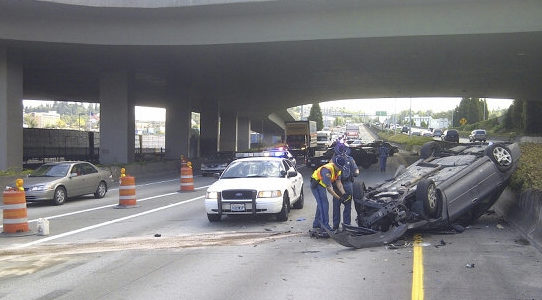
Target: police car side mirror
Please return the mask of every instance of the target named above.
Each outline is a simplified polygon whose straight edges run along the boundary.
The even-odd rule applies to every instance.
[[[287,174],[287,176],[288,178],[297,176],[297,171],[293,170],[289,170]]]

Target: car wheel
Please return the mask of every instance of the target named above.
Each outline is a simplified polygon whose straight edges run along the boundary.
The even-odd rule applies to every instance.
[[[420,156],[422,159],[426,159],[439,153],[441,149],[439,144],[436,142],[427,142],[429,143],[425,143],[420,150]]]
[[[107,191],[107,186],[105,182],[103,181],[101,181],[98,186],[96,192],[95,191],[94,196],[96,199],[100,199],[104,197]]]
[[[426,216],[426,217],[433,218],[437,217],[439,204],[440,200],[440,195],[433,180],[429,179],[423,179],[418,182],[416,190],[416,200],[421,202],[423,206],[423,210]]]
[[[221,220],[221,215],[217,214],[207,214],[208,220],[211,222],[217,222]]]
[[[303,185],[301,188],[301,192],[299,198],[293,206],[294,209],[302,209],[304,205],[304,198]]]
[[[506,146],[502,144],[494,144],[487,147],[485,151],[486,155],[494,162],[496,163],[497,167],[500,171],[506,171],[512,167],[513,160],[510,149]]]
[[[282,208],[280,212],[277,215],[277,220],[283,222],[288,220],[289,210],[289,199],[287,195],[285,194],[283,198]]]
[[[57,187],[55,190],[54,194],[53,203],[55,205],[63,205],[66,199],[66,191],[64,187]]]

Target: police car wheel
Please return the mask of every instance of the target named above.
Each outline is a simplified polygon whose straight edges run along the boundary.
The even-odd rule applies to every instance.
[[[293,208],[296,209],[302,209],[304,205],[304,198],[303,187],[301,187],[301,192],[298,200],[294,203]]]
[[[287,195],[285,194],[283,198],[282,208],[280,212],[277,215],[277,220],[283,222],[288,220],[289,210],[289,199]]]

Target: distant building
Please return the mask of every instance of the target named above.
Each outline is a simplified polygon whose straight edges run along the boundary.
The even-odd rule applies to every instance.
[[[60,119],[60,115],[55,111],[50,111],[48,112],[35,112],[30,114],[35,118],[38,128],[55,127]]]
[[[449,126],[449,120],[446,118],[442,118],[438,119],[432,119],[428,126],[431,128],[437,128],[441,129],[448,128]]]

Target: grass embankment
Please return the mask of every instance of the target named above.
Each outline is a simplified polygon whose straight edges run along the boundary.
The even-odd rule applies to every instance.
[[[403,145],[404,150],[411,150],[413,146],[421,146],[426,143],[434,140],[430,137],[418,136],[411,136],[404,134],[399,133],[395,134],[391,133],[388,133],[384,131],[379,131],[378,136],[382,139],[394,143]]]
[[[542,144],[528,143],[520,144],[521,154],[517,170],[516,170],[511,179],[510,186],[515,190],[521,191],[529,189],[533,189],[542,190]]]

